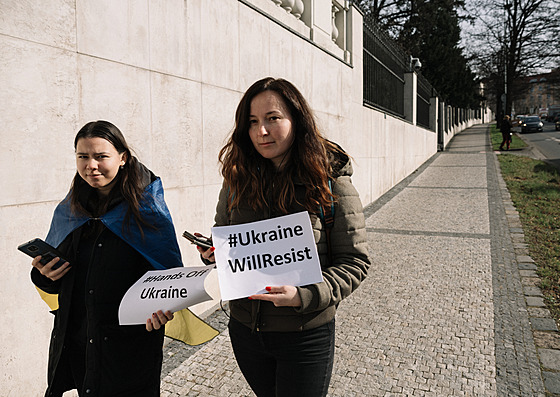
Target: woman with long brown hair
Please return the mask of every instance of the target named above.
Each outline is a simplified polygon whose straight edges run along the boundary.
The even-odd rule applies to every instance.
[[[333,366],[335,314],[337,305],[355,290],[366,276],[369,265],[363,208],[357,192],[351,182],[352,168],[349,157],[340,147],[324,138],[320,133],[308,103],[294,85],[283,79],[266,78],[256,82],[247,90],[237,108],[235,130],[219,154],[224,182],[219,197],[215,219],[216,226],[232,225],[267,219],[308,210],[320,259],[324,282],[316,284],[296,287],[291,285],[265,286],[268,292],[229,302],[231,313],[229,332],[235,356],[242,372],[251,387],[258,396],[326,396]],[[204,259],[214,261],[213,249],[199,249]],[[334,214],[333,228],[320,213],[331,214],[331,206]]]

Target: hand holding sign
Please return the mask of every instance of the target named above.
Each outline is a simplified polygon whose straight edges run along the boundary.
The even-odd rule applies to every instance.
[[[175,312],[198,303],[213,299],[205,292],[204,281],[214,266],[204,266],[200,267],[183,267],[160,270],[148,271],[127,291],[122,300],[119,309],[119,325],[145,324],[148,318],[155,320],[153,313],[155,313],[159,323],[166,323],[165,318],[170,319],[166,312]],[[165,317],[158,316],[160,310]]]
[[[146,329],[150,332],[155,329],[155,331],[159,329],[174,318],[173,313],[168,310],[164,314],[162,310],[158,310],[158,311],[152,314],[151,318],[148,318],[146,322]]]
[[[286,285],[282,286],[267,286],[265,290],[269,292],[265,294],[258,294],[250,296],[249,299],[256,300],[263,300],[272,302],[275,306],[280,307],[282,306],[297,307],[301,306],[301,299],[295,286]]]
[[[310,220],[307,211],[247,224],[211,228],[212,232],[221,295],[224,301],[246,297],[257,294],[266,293],[265,286],[299,286],[323,282],[321,270]],[[275,293],[284,296],[268,297],[266,300],[291,299],[293,291],[279,291]]]

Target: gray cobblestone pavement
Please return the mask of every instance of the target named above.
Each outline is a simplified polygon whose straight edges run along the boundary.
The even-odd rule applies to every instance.
[[[375,202],[368,205],[365,210],[372,265],[369,275],[357,291],[341,304],[338,311],[335,361],[329,396],[546,396],[545,385],[549,392],[560,393],[559,365],[560,339],[556,325],[544,305],[533,261],[528,255],[520,222],[500,173],[496,155],[490,149],[486,125],[469,128],[454,138],[446,151],[438,153],[415,172]],[[164,350],[164,366],[162,376],[162,396],[253,396],[237,366],[229,342],[224,311],[219,310],[206,320],[223,332],[217,337],[203,346],[189,347],[177,342],[168,343]]]

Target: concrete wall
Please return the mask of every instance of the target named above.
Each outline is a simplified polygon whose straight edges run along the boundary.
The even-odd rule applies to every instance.
[[[0,387],[4,396],[40,396],[45,386],[48,340],[53,318],[29,281],[30,260],[15,249],[19,243],[46,235],[54,207],[66,194],[75,171],[72,141],[77,130],[89,120],[106,119],[119,126],[140,159],[161,177],[178,235],[184,230],[210,232],[221,179],[218,172],[217,155],[233,126],[235,108],[245,89],[259,78],[270,76],[289,78],[310,101],[325,135],[342,145],[355,159],[354,181],[365,205],[373,201],[429,159],[438,150],[436,133],[362,106],[362,17],[354,8],[348,8],[344,45],[340,52],[323,50],[333,43],[318,46],[293,31],[324,39],[316,25],[309,29],[287,29],[239,0],[52,0],[44,1],[0,0],[0,109],[2,146],[0,188],[0,249],[3,255],[0,299],[3,304],[0,355]],[[179,237],[185,265],[199,265],[197,252]],[[330,12],[330,0],[305,0],[320,15]],[[266,11],[279,21],[287,19],[284,10],[275,7]],[[218,298],[215,276],[209,283],[210,294]],[[207,311],[215,302],[194,308],[199,313]],[[268,0],[255,0],[250,3],[266,8]],[[324,24],[324,20],[305,14],[306,19]]]
[[[434,130],[438,131],[441,136],[439,140],[440,150],[445,150],[445,149],[456,134],[476,124],[487,123],[494,119],[494,114],[488,107],[479,109],[478,113],[473,110],[462,110],[464,113],[463,121],[456,120],[456,115],[455,108],[449,106],[442,102],[438,101],[438,98],[432,98],[430,112],[437,112],[436,118],[441,125],[434,125]]]

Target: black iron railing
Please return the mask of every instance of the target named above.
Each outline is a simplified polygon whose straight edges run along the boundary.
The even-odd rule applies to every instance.
[[[400,117],[404,117],[404,74],[407,70],[408,66],[406,61],[407,56],[386,33],[379,29],[375,23],[364,18],[363,40],[364,42],[364,77],[363,81],[364,93],[364,103]]]

